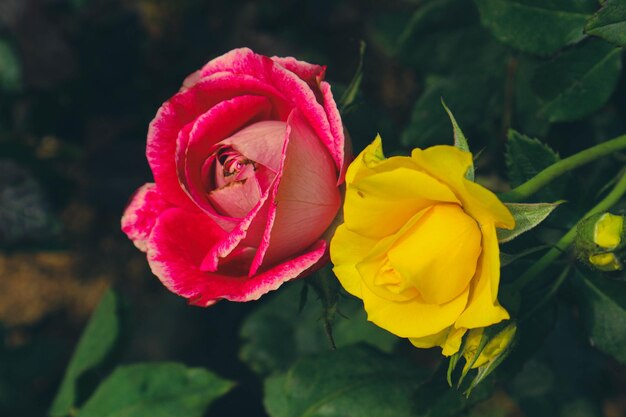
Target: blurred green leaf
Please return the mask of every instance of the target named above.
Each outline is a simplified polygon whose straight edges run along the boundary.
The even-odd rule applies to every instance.
[[[418,388],[415,397],[416,408],[415,417],[456,417],[461,416],[464,410],[477,403],[486,399],[491,393],[493,389],[493,385],[489,380],[477,387],[469,398],[465,397],[459,390],[451,388],[448,384],[446,376],[446,367],[441,366],[429,380]]]
[[[13,49],[7,40],[0,38],[0,89],[7,91],[17,91],[21,86],[21,68],[19,60]]]
[[[216,399],[228,392],[234,383],[222,379],[207,370],[199,368],[188,368],[176,363],[155,363],[153,364],[136,364],[119,367],[102,383],[78,413],[78,417],[180,417],[201,417],[208,406]]]
[[[520,56],[515,58],[515,76],[513,90],[514,107],[511,126],[517,130],[522,130],[527,134],[532,136],[545,137],[549,131],[550,123],[545,116],[540,113],[542,102],[541,98],[535,93],[531,85],[532,78],[535,74],[536,68],[545,61],[528,56]]]
[[[581,317],[593,345],[602,351],[612,356],[622,363],[626,363],[626,284],[622,281],[613,281],[590,271],[586,271],[584,276],[580,273],[576,274],[574,285],[581,309]]]
[[[407,147],[424,147],[436,144],[450,144],[449,137],[450,122],[445,112],[441,108],[442,97],[450,107],[455,109],[459,125],[466,126],[471,126],[485,122],[490,108],[489,104],[493,94],[493,78],[486,76],[464,76],[445,77],[431,76],[426,79],[425,90],[416,102],[412,111],[411,119],[402,134],[401,141]]]
[[[347,88],[342,95],[339,104],[339,108],[342,114],[349,110],[350,107],[354,102],[360,89],[361,84],[363,76],[363,64],[364,56],[366,48],[366,43],[361,40],[359,50],[359,59],[356,71],[354,76]]]
[[[596,39],[589,39],[565,51],[553,60],[537,68],[532,84],[534,91],[542,100],[542,106],[540,111],[550,122],[567,121],[575,120],[587,115],[601,107],[611,97],[621,73],[621,49],[609,43]]]
[[[504,68],[506,51],[480,23],[479,16],[475,6],[471,0],[433,0],[421,4],[415,11],[399,36],[395,48],[392,52],[399,60],[421,73],[449,74],[475,72],[498,72]]]
[[[595,11],[597,4],[595,0],[475,0],[481,15],[481,21],[493,34],[499,41],[522,51],[544,55],[552,54],[564,46],[580,40],[583,36],[583,28],[587,18]]]
[[[102,365],[119,344],[120,332],[122,325],[122,303],[118,296],[110,289],[102,298],[80,339],[68,366],[60,387],[51,407],[49,413],[53,417],[60,417],[68,415],[75,407],[79,398],[79,380],[86,373]]]
[[[559,160],[558,154],[545,144],[537,139],[531,138],[513,130],[508,131],[508,138],[505,157],[506,161],[508,175],[511,187],[516,187],[530,179],[541,171]],[[556,200],[561,193],[563,181],[564,180],[560,179],[547,186],[536,194],[536,198],[540,200]]]
[[[365,346],[351,346],[323,354],[301,359],[285,374],[281,374],[268,378],[265,383],[265,406],[271,417],[298,417],[302,416],[315,417],[404,417],[415,416],[414,397],[416,390],[425,377],[424,371],[396,356],[390,356]]]
[[[607,0],[602,7],[597,13],[590,17],[585,26],[585,33],[592,35],[597,36],[622,47],[626,46],[626,3],[622,0]]]
[[[294,283],[286,286],[274,297],[265,301],[259,308],[247,317],[241,328],[241,336],[244,341],[239,356],[256,372],[262,374],[286,370],[300,355],[329,351],[330,347],[321,322],[322,310],[315,300],[310,299],[299,313],[299,292],[303,283]],[[338,317],[334,325],[335,342],[338,347],[364,342],[389,352],[399,339],[395,336],[367,321],[362,302],[352,297],[340,298],[339,311],[344,317]]]
[[[503,229],[497,229],[498,242],[502,243],[507,242],[512,240],[521,234],[527,232],[541,223],[564,201],[560,201],[553,203],[532,203],[528,204],[522,203],[504,203],[515,219],[515,228],[511,230]]]
[[[543,250],[549,249],[551,247],[548,245],[542,245],[540,246],[532,247],[524,250],[518,253],[512,254],[505,253],[500,250],[500,266],[503,267],[507,266],[518,260]]]

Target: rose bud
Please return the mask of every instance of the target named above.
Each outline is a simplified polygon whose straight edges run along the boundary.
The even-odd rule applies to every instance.
[[[577,235],[575,243],[577,252],[581,261],[593,268],[602,271],[609,272],[623,269],[622,259],[626,245],[626,226],[624,220],[624,216],[616,215],[608,213],[600,213],[589,217],[580,223],[577,229]]]
[[[486,343],[476,359],[475,357],[478,352],[484,333],[484,328],[474,329],[470,330],[467,335],[463,351],[463,356],[466,362],[463,373],[466,373],[469,369],[473,369],[485,366],[493,362],[501,356],[509,347],[515,336],[517,329],[516,324],[509,324]]]
[[[466,329],[486,327],[509,318],[509,314],[498,302],[500,262],[496,227],[513,229],[515,222],[510,212],[493,193],[464,177],[472,162],[472,154],[451,146],[436,146],[426,149],[414,149],[411,156],[384,157],[380,136],[351,163],[346,175],[346,193],[343,211],[344,223],[338,227],[331,244],[331,258],[334,264],[334,271],[346,291],[362,300],[370,321],[398,336],[408,338],[415,346],[424,348],[440,346],[447,357],[457,352]]]
[[[327,241],[323,236],[338,213],[342,199],[339,187],[343,181],[344,158],[344,133],[340,117],[328,83],[323,80],[326,68],[288,58],[266,57],[245,49],[237,49],[211,61],[186,79],[180,91],[161,106],[149,128],[146,154],[156,182],[143,185],[136,193],[122,217],[122,229],[140,250],[145,251],[152,271],[171,291],[186,298],[194,305],[208,306],[221,299],[236,301],[254,300],[284,283],[321,266],[327,259]]]

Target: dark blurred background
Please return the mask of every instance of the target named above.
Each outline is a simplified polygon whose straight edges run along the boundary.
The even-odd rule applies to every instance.
[[[517,65],[516,57],[500,51],[487,58],[480,52],[487,42],[471,3],[458,0],[464,7],[441,18],[452,26],[476,25],[475,38],[437,36],[437,29],[415,37],[415,63],[389,53],[389,38],[401,31],[420,1],[291,0],[0,0],[0,416],[44,416],[87,318],[108,286],[119,288],[131,307],[132,328],[122,361],[179,360],[190,366],[203,366],[239,383],[232,393],[213,404],[210,416],[263,416],[261,384],[238,358],[240,321],[259,303],[220,303],[209,309],[189,308],[182,299],[170,294],[150,272],[145,258],[120,231],[121,212],[134,190],[152,178],[144,155],[147,126],[161,103],[177,91],[185,77],[210,59],[243,45],[265,55],[291,56],[328,66],[327,76],[338,96],[354,75],[359,59],[359,41],[367,42],[362,90],[352,111],[344,117],[357,152],[379,132],[383,136],[388,155],[409,149],[406,126],[417,126],[424,145],[451,142],[451,129],[438,102],[440,94],[427,89],[426,74],[449,74],[462,58],[467,71],[480,68],[485,84],[472,83],[461,89],[474,106],[450,97],[475,150],[488,147],[479,166],[490,166],[481,173],[496,188],[501,187],[503,132],[516,123],[532,127],[534,135],[551,135],[555,147],[566,154],[585,145],[564,139],[572,132],[588,131],[599,140],[624,131],[623,110],[610,109],[586,124],[566,124],[550,128],[539,121],[517,119],[507,110],[511,68]],[[431,113],[412,109],[420,96]],[[446,123],[428,130],[430,117]],[[612,404],[619,416],[625,408]],[[513,405],[508,415],[520,415]],[[616,95],[614,102],[624,103],[624,98]],[[624,91],[623,74],[618,91]]]

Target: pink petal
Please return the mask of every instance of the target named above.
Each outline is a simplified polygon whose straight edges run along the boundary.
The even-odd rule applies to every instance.
[[[214,241],[224,233],[209,217],[201,213],[191,213],[179,208],[173,208],[166,211],[159,217],[148,242],[148,260],[154,274],[173,292],[189,299],[190,303],[206,307],[223,298],[233,301],[248,301],[257,299],[262,295],[279,287],[282,283],[295,278],[316,265],[326,252],[326,244],[322,241],[317,242],[302,255],[287,260],[283,263],[252,278],[245,276],[229,276],[222,273],[206,272],[201,270],[203,256]]]
[[[231,146],[247,158],[265,166],[275,172],[279,171],[281,159],[281,152],[285,139],[286,122],[268,120],[255,123],[241,130],[232,136],[224,140],[222,144]]]
[[[199,207],[213,217],[221,217],[213,208],[206,197],[211,185],[207,180],[211,173],[203,172],[203,166],[216,144],[247,124],[268,117],[271,109],[268,99],[261,96],[243,95],[217,104],[195,120],[194,124],[189,124],[181,130],[177,140],[176,163],[179,180],[186,192]]]
[[[200,79],[192,88],[181,91],[162,105],[150,125],[148,133],[146,154],[157,184],[164,198],[179,206],[194,206],[180,185],[176,168],[176,146],[178,135],[185,125],[189,124],[216,104],[240,95],[258,95],[267,97],[271,104],[271,113],[268,118],[274,119],[285,120],[291,108],[281,93],[272,86],[253,76],[245,75],[236,75],[229,73],[216,73],[209,77]]]
[[[334,140],[334,146],[329,149],[334,159],[341,161],[340,169],[339,184],[343,183],[345,172],[350,161],[346,156],[345,151],[346,145],[350,145],[346,141],[341,118],[335,101],[334,101],[330,86],[327,82],[324,81],[320,83],[320,88],[323,95],[323,103],[326,114]]]
[[[154,183],[146,183],[136,191],[125,211],[121,220],[122,231],[131,239],[137,248],[145,252],[146,250],[146,243],[158,216],[165,210],[171,206],[168,202],[161,197]]]
[[[320,238],[336,216],[341,204],[341,197],[337,185],[337,175],[334,162],[326,149],[298,111],[294,110],[288,122],[286,145],[283,151],[283,165],[271,197],[274,203],[269,206],[266,229],[248,275],[254,275],[262,265],[269,265],[291,254],[296,253],[308,247]]]
[[[272,84],[287,97],[288,97],[295,107],[297,107],[306,120],[329,151],[336,165],[337,171],[340,170],[343,164],[343,136],[335,138],[325,111],[324,107],[318,103],[315,93],[306,82],[299,78],[293,73],[278,65],[272,66]],[[331,95],[328,100],[333,100]],[[341,142],[341,146],[337,145]]]
[[[223,188],[215,190],[210,193],[208,198],[210,202],[215,208],[233,218],[243,218],[260,200],[262,193],[258,181],[253,176],[244,181],[231,183]]]
[[[342,125],[328,83],[324,88],[320,83],[324,77],[325,67],[302,62],[290,57],[284,58],[275,57],[271,58],[256,54],[248,48],[241,48],[232,51],[211,61],[200,70],[200,76],[205,77],[223,72],[230,72],[234,74],[252,74],[260,80],[271,84],[279,91],[295,106],[299,108],[323,142],[328,147],[340,171],[342,166],[344,141]],[[321,93],[318,85],[322,87],[323,106],[318,103],[316,93]],[[277,120],[286,120],[282,117]]]
[[[270,58],[276,63],[295,74],[310,85],[314,85],[319,80],[324,78],[326,67],[301,61],[298,60],[292,57],[278,57],[274,56]]]

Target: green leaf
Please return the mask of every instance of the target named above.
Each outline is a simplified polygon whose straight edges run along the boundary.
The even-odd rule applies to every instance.
[[[622,0],[607,0],[599,11],[590,18],[585,26],[585,33],[600,37],[607,41],[623,47],[626,47],[626,3]]]
[[[268,378],[265,383],[265,407],[271,417],[351,417],[414,417],[413,397],[419,385],[425,378],[425,372],[414,365],[406,362],[397,355],[390,356],[365,346],[351,346],[300,360],[286,373]]]
[[[75,351],[66,370],[62,383],[50,409],[49,414],[54,417],[67,416],[76,405],[79,398],[79,380],[84,374],[101,366],[110,356],[118,345],[120,340],[120,333],[122,326],[122,315],[123,305],[120,298],[110,289],[105,293],[90,320],[79,341]]]
[[[504,203],[515,219],[515,228],[511,230],[503,229],[497,229],[498,242],[504,243],[512,240],[523,233],[527,232],[541,223],[564,201],[558,201],[554,203],[534,203],[530,204],[520,203]]]
[[[508,171],[508,175],[511,187],[516,187],[530,179],[544,169],[560,160],[558,154],[545,144],[537,139],[532,139],[513,130],[508,131],[508,138],[505,157]],[[562,190],[564,183],[563,179],[559,179],[548,186],[536,194],[536,197],[543,200],[556,200],[562,194]]]
[[[430,76],[426,79],[425,90],[414,105],[410,121],[402,134],[401,141],[403,145],[410,147],[423,147],[446,143],[445,138],[449,137],[450,121],[445,113],[441,111],[441,98],[443,97],[450,106],[455,109],[459,124],[465,127],[483,123],[487,117],[491,107],[485,104],[491,102],[494,85],[494,77],[484,75],[457,75],[449,77]]]
[[[466,152],[471,153],[467,139],[463,133],[449,108],[446,105],[442,97],[441,102],[449,117],[453,127],[454,141],[454,146],[461,150]],[[466,178],[474,182],[475,171],[473,163],[468,169],[465,175]]]
[[[180,416],[191,417],[201,417],[208,406],[217,398],[228,392],[234,384],[218,377],[205,369],[197,368],[188,368],[176,363],[155,363],[153,364],[134,364],[117,368],[100,386],[79,412],[77,417],[176,417]]]
[[[621,72],[621,49],[611,44],[598,39],[589,39],[559,54],[555,59],[537,68],[535,75],[532,80],[533,89],[542,100],[541,113],[551,122],[570,121],[582,118],[603,106],[613,93]]]
[[[0,89],[7,91],[15,91],[19,89],[21,85],[21,68],[19,60],[10,44],[4,39],[0,38]]]
[[[481,72],[502,72],[505,65],[506,49],[495,40],[487,30],[481,26],[479,16],[475,6],[471,0],[432,0],[419,4],[408,23],[401,26],[405,29],[398,38],[392,53],[398,60],[422,74],[436,73],[449,75],[456,73]]]
[[[592,344],[600,350],[612,356],[622,363],[626,364],[626,284],[622,281],[612,281],[600,275],[585,271],[585,276],[579,273],[574,281],[574,285],[581,309],[581,315],[583,323],[589,335]]]
[[[588,17],[594,12],[597,5],[595,0],[474,0],[478,7],[483,25],[488,28],[499,41],[522,51],[543,55],[552,54],[566,45],[576,42],[583,37],[583,28]]]
[[[500,251],[500,266],[503,267],[507,266],[520,259],[543,250],[549,249],[552,246],[548,245],[542,245],[535,247],[529,248],[524,250],[519,253],[514,254],[510,254]]]
[[[342,114],[349,110],[349,108],[354,102],[359,91],[363,76],[363,64],[364,56],[366,48],[366,43],[361,40],[359,50],[359,59],[356,71],[354,76],[340,100],[339,108]]]
[[[268,299],[244,321],[240,333],[243,340],[240,356],[256,373],[265,374],[286,370],[298,358],[303,355],[329,351],[330,347],[321,321],[322,310],[316,300],[309,300],[299,313],[299,300],[303,281],[289,284],[281,288],[280,292]],[[341,297],[338,306],[340,315],[334,323],[334,338],[338,347],[364,342],[390,353],[399,338],[367,321],[366,315],[361,301],[351,297]],[[312,298],[310,293],[308,298]]]

